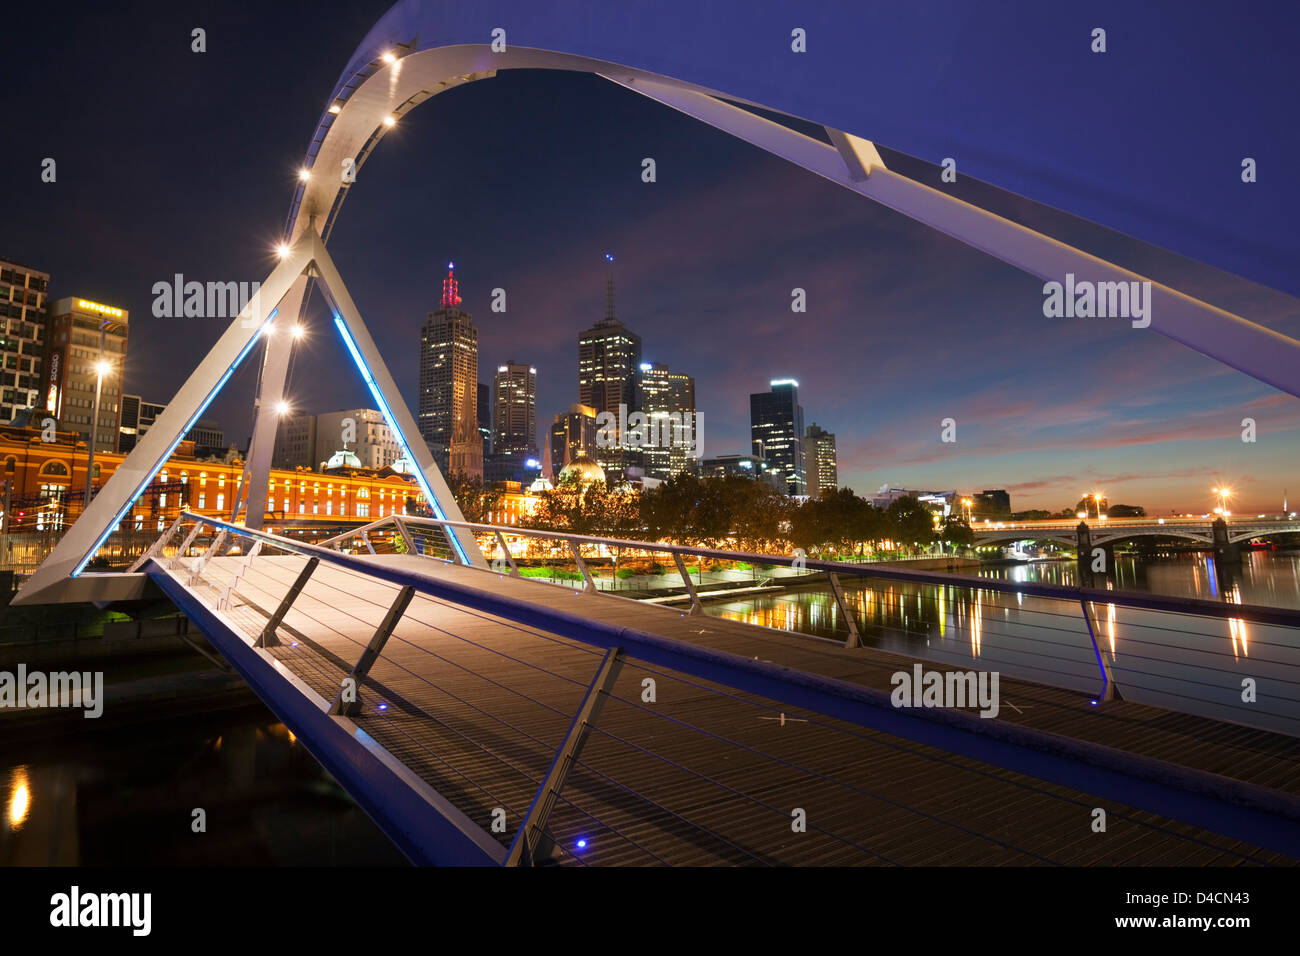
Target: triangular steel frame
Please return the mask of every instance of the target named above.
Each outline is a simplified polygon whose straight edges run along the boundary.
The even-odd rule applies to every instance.
[[[446,482],[419,434],[418,428],[344,283],[317,232],[306,230],[260,286],[260,292],[231,324],[86,509],[15,596],[12,604],[36,604],[109,599],[112,589],[97,586],[99,580],[121,575],[81,574],[86,567],[222,388],[263,337],[271,334],[282,304],[288,308],[285,334],[301,306],[301,279],[315,277],[331,308],[334,325],[403,451],[415,465],[415,478],[437,517],[455,521],[465,520]],[[487,566],[471,531],[455,528],[448,536],[461,562],[480,567]],[[265,489],[267,477],[253,473],[250,480]]]

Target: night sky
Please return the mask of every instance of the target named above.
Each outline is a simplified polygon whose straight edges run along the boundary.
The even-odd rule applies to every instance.
[[[430,99],[390,133],[362,169],[330,239],[330,251],[409,404],[415,406],[418,332],[451,259],[480,335],[480,381],[509,358],[537,366],[539,443],[555,414],[577,399],[576,334],[602,315],[606,250],[616,255],[617,314],[644,341],[644,358],[695,376],[706,455],[748,452],[748,394],[778,377],[798,378],[805,417],[838,434],[841,482],[867,493],[881,486],[1010,490],[1015,508],[1071,506],[1086,488],[1161,513],[1212,508],[1215,484],[1236,488],[1233,511],[1277,511],[1286,487],[1299,499],[1300,401],[1122,319],[1044,319],[1042,282],[703,125],[595,77],[535,72],[504,73]],[[22,44],[5,62],[10,122],[1,167],[5,184],[0,254],[51,273],[51,299],[76,294],[131,310],[125,391],[166,402],[222,331],[223,320],[152,318],[153,284],[178,272],[198,281],[256,281],[269,272],[308,137],[339,72],[387,3],[314,4],[229,2],[217,4],[123,4],[92,12],[35,4],[7,12],[5,32]],[[966,180],[953,189],[1020,221],[1288,335],[1300,336],[1300,301]],[[289,388],[296,408],[317,412],[372,403],[325,318],[318,294]],[[241,446],[247,441],[255,362],[248,362],[209,411]],[[890,167],[939,186],[935,166],[882,150]],[[190,53],[190,29],[207,29],[208,53]],[[940,443],[940,420],[957,419],[957,444]],[[807,315],[789,310],[794,286],[808,290]],[[40,182],[41,159],[58,161],[57,183]],[[1241,442],[1241,419],[1258,421],[1258,442]],[[641,159],[656,159],[658,182],[641,182]],[[508,292],[506,314],[488,308],[495,286]]]

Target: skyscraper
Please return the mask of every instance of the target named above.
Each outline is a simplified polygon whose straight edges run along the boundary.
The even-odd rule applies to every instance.
[[[810,497],[818,497],[822,490],[835,488],[838,484],[838,478],[835,435],[826,431],[813,422],[808,428],[806,435],[807,469],[807,492]]]
[[[470,476],[483,476],[482,438],[478,428],[477,401],[477,331],[469,314],[463,311],[453,264],[449,263],[439,309],[430,313],[421,331],[420,382],[417,425],[434,459],[444,474],[460,471]]]
[[[127,348],[129,314],[126,310],[75,297],[59,299],[50,306],[49,338],[50,346],[47,404],[63,428],[80,432],[87,439],[91,434],[97,388],[100,394],[99,420],[93,427],[95,452],[116,452],[120,433],[121,387]]]
[[[495,454],[506,454],[528,458],[537,458],[536,399],[536,368],[525,364],[519,364],[512,359],[498,367],[494,379],[494,394],[493,450]]]
[[[789,495],[804,495],[807,489],[803,409],[798,403],[798,382],[792,379],[777,379],[770,382],[771,391],[750,394],[752,453],[767,459],[770,475],[783,481]]]
[[[618,420],[625,420],[627,412],[635,408],[642,345],[640,336],[627,329],[615,316],[613,278],[607,280],[605,316],[593,326],[579,334],[578,344],[579,378],[579,403],[593,409],[596,415],[608,412]],[[612,434],[598,444],[595,456],[605,471],[607,479],[611,484],[625,477],[630,469],[644,459],[640,451],[627,448],[623,434]],[[620,405],[625,406],[625,416],[619,419]]]
[[[694,379],[688,375],[671,372],[666,364],[657,363],[641,363],[638,387],[639,395],[638,406],[651,422],[651,441],[645,455],[645,474],[650,477],[665,480],[682,471],[689,470],[699,450],[695,443],[699,434],[696,417]]]
[[[605,317],[579,335],[578,345],[579,379],[579,403],[595,409],[596,413],[607,412],[618,414],[620,403],[632,407],[636,400],[636,386],[642,348],[641,337],[630,331],[614,316],[613,278],[607,280]]]
[[[0,389],[0,422],[9,423],[20,410],[46,408],[49,385],[43,372],[43,362],[47,344],[47,320],[45,301],[49,278],[48,274],[8,260],[0,260],[0,327],[4,333],[0,341],[0,366],[3,370],[3,385]]]

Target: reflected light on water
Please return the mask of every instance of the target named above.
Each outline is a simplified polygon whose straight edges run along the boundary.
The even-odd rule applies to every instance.
[[[970,620],[970,628],[973,657],[979,657],[981,653],[982,606],[982,598],[980,592],[976,592],[976,599]]]
[[[1242,656],[1248,656],[1247,633],[1246,623],[1243,619],[1235,618],[1229,618],[1228,623],[1234,659],[1238,659]],[[1225,599],[1231,603],[1242,604],[1240,588],[1235,584],[1230,591],[1225,594]]]
[[[1107,626],[1110,651],[1113,660],[1116,656],[1116,605],[1112,603],[1108,605]]]
[[[8,820],[11,830],[17,830],[21,828],[30,812],[31,800],[30,788],[26,766],[16,768],[12,773],[10,789],[11,793],[8,809]]]

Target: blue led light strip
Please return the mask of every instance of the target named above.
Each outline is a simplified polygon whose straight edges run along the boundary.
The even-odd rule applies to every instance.
[[[335,311],[334,322],[341,336],[387,423],[403,450],[408,460],[412,462],[417,482],[438,519],[447,521],[446,516],[423,471],[418,465],[402,431],[397,425],[388,404],[381,393],[353,338],[342,317]],[[451,529],[448,536],[463,564],[471,564],[462,546],[455,530]]]
[[[169,459],[186,435],[193,427],[211,402],[238,368],[243,360],[258,342],[278,313],[278,306],[268,316],[263,324],[250,339],[214,387],[204,399],[192,417],[173,443],[154,465],[126,503],[72,572],[70,577],[77,577],[120,523],[158,472]]]

